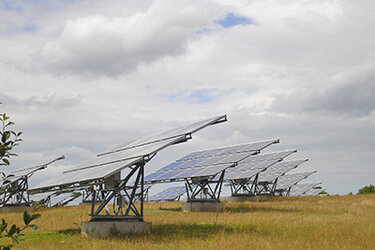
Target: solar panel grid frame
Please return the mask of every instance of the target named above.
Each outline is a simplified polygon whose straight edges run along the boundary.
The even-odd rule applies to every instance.
[[[191,153],[177,160],[178,161],[182,161],[200,158],[213,157],[211,156],[230,154],[245,152],[252,152],[256,153],[261,150],[272,144],[280,142],[278,138],[273,140],[269,140],[250,143],[243,144],[239,145],[230,146],[217,148],[209,150],[205,150],[194,152]]]
[[[186,188],[183,186],[179,186],[177,187],[171,187],[164,190],[152,196],[149,200],[152,201],[172,200],[173,200],[184,194],[186,192]]]
[[[202,129],[207,126],[226,121],[227,119],[226,115],[221,115],[223,116],[219,116],[190,124],[183,126],[175,128],[170,129],[165,131],[159,132],[154,133],[121,145],[117,146],[111,150],[102,153],[97,156],[115,153],[121,151],[130,149],[154,143],[188,134],[194,133]]]
[[[291,196],[298,196],[302,195],[307,191],[321,184],[321,182],[316,182],[318,183],[308,183],[298,184],[291,186],[290,195]]]
[[[161,181],[169,179],[173,179],[193,177],[199,177],[197,173],[202,172],[200,173],[206,172],[206,176],[215,175],[219,172],[213,171],[209,173],[201,169],[197,169],[200,167],[206,166],[213,170],[220,169],[222,171],[221,165],[216,168],[212,168],[215,165],[225,164],[229,162],[235,164],[248,157],[254,153],[274,143],[278,143],[280,139],[270,140],[245,144],[226,147],[209,150],[205,150],[191,153],[164,167],[145,177],[145,181]],[[191,168],[198,168],[185,171],[179,170],[185,168],[189,169]],[[204,157],[188,157],[191,156],[200,156],[204,153]],[[226,152],[225,154],[221,154],[220,152]]]
[[[317,172],[315,171],[307,171],[309,172],[305,172],[290,174],[284,175],[279,178],[278,179],[276,186],[276,190],[283,190],[288,188],[294,185],[313,174]]]
[[[220,155],[208,158],[202,161],[198,161],[198,165],[190,164],[186,164],[190,161],[185,161],[185,163],[180,165],[167,171],[158,170],[154,173],[153,178],[146,176],[145,179],[147,181],[153,181],[153,182],[166,180],[171,179],[180,179],[194,177],[200,177],[213,176],[217,174],[225,169],[235,165],[238,162],[250,155],[249,151],[248,153],[237,153],[225,155]],[[159,172],[163,174],[157,175],[156,173]],[[191,160],[197,162],[196,159]],[[183,166],[188,166],[184,169]]]
[[[258,179],[258,183],[273,183],[276,179],[277,178],[283,175],[289,171],[296,168],[303,163],[307,161],[307,159],[302,159],[300,160],[282,161],[274,164],[268,168],[264,171],[259,173]]]
[[[297,150],[286,150],[284,151],[274,152],[265,154],[261,154],[253,156],[248,157],[239,163],[236,167],[229,169],[224,177],[224,180],[230,180],[249,179],[255,176],[255,175],[264,171],[269,167],[278,162],[283,160],[286,157],[293,153],[297,152]]]
[[[260,173],[277,162],[279,161],[279,159],[276,159],[272,160],[268,160],[260,162],[256,162],[244,164],[243,165],[239,170],[236,170],[237,167],[235,167],[229,171],[228,171],[224,177],[224,180],[232,180],[249,179],[256,176],[259,172]]]

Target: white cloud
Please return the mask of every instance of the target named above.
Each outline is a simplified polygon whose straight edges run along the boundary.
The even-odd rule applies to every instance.
[[[193,150],[278,137],[282,143],[273,149],[297,148],[301,157],[311,158],[304,168],[319,170],[316,179],[322,179],[329,192],[347,193],[371,182],[374,141],[373,129],[374,125],[374,36],[371,32],[374,20],[370,1],[269,1],[232,1],[188,2],[159,1],[142,3],[117,1],[110,5],[92,1],[79,1],[67,4],[53,3],[37,7],[20,1],[21,12],[1,11],[0,20],[13,20],[14,25],[0,25],[0,46],[6,50],[0,56],[1,108],[11,115],[19,129],[24,131],[24,142],[17,151],[27,158],[18,158],[21,165],[37,158],[46,158],[64,153],[68,156],[67,165],[79,164],[97,153],[123,142],[157,130],[223,113],[229,114],[229,122],[200,132],[189,143],[176,146],[155,158],[147,171],[153,170]],[[256,25],[241,25],[226,29],[216,26],[214,21],[224,17],[230,12],[255,20]],[[27,31],[19,28],[34,24],[35,30]],[[341,183],[349,183],[351,188],[345,188]],[[208,32],[195,32],[209,27]]]
[[[184,2],[164,1],[156,1],[146,12],[138,12],[128,16],[108,17],[101,15],[86,16],[67,21],[63,30],[58,37],[44,46],[29,59],[27,65],[33,69],[38,68],[57,74],[71,73],[82,75],[101,75],[114,76],[135,70],[141,64],[146,64],[166,56],[170,56],[183,53],[186,42],[194,38],[195,32],[203,27],[211,25],[212,21],[204,9]]]

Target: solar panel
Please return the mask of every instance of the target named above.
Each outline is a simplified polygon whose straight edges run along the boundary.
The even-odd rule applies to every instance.
[[[174,138],[179,137],[183,135],[190,134],[194,133],[210,125],[226,121],[226,115],[216,117],[201,121],[195,123],[180,127],[171,129],[166,131],[160,132],[155,133],[141,138],[133,141],[129,143],[122,144],[109,151],[100,154],[98,155],[103,155],[130,149],[145,145],[159,142],[165,140]]]
[[[324,191],[323,189],[319,188],[315,188],[308,190],[302,195],[305,196],[315,196],[319,195],[322,191]]]
[[[224,179],[229,180],[248,179],[253,177],[257,174],[265,170],[283,159],[291,154],[296,152],[296,150],[288,150],[284,151],[270,153],[255,155],[248,157],[242,161],[236,166],[227,170]]]
[[[177,199],[181,196],[186,192],[186,190],[185,186],[180,186],[176,187],[171,187],[164,190],[154,195],[149,198],[149,201],[172,201]]]
[[[49,165],[56,161],[60,160],[65,158],[65,156],[63,155],[46,163],[35,166],[23,168],[11,171],[9,174],[5,174],[7,175],[11,175],[12,176],[7,178],[8,183],[12,183],[23,177],[30,176],[37,171],[44,169]],[[0,180],[0,185],[1,187],[4,183],[4,180]]]
[[[254,154],[267,147],[275,143],[279,143],[279,139],[273,139],[275,140],[270,140],[251,143],[227,147],[218,148],[210,150],[206,150],[195,152],[193,152],[185,156],[178,160],[176,161],[182,161],[200,158],[203,158],[215,156],[229,154],[241,153],[246,152],[254,152]]]
[[[297,184],[291,187],[290,194],[290,196],[300,196],[304,194],[307,191],[314,188],[316,186],[321,184],[321,182],[317,182],[319,183],[309,183]]]
[[[51,207],[62,206],[68,205],[68,204],[76,199],[81,196],[77,196],[73,193],[62,193],[51,197]]]
[[[265,147],[277,142],[280,140],[276,139],[277,140],[272,140],[253,143],[246,144],[201,151],[191,153],[183,157],[161,169],[145,177],[145,181],[152,182],[158,182],[170,180],[170,181],[177,180],[181,180],[185,178],[198,177],[214,176],[221,172],[225,169],[233,166],[237,164]]]
[[[275,179],[283,175],[287,172],[297,167],[304,162],[308,160],[309,159],[304,159],[300,160],[284,161],[276,163],[268,168],[263,172],[259,173],[258,180],[259,183],[271,183],[275,181]]]
[[[68,170],[55,178],[48,180],[33,187],[29,190],[46,189],[58,186],[67,186],[76,183],[86,182],[109,177],[119,172],[125,168],[130,167],[148,160],[159,151],[171,145],[191,139],[191,134],[210,125],[225,121],[226,121],[226,115],[222,116],[216,117],[164,132],[155,134],[151,136],[147,136],[133,142],[121,145],[110,151],[102,154],[93,160],[74,168]]]
[[[317,172],[315,171],[310,171],[308,172],[307,172],[291,174],[284,175],[279,177],[277,182],[276,189],[277,190],[283,190],[288,188],[296,184],[302,180],[315,173]]]

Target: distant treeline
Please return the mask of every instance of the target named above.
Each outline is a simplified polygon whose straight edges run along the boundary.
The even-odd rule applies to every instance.
[[[375,193],[375,186],[373,185],[368,185],[370,186],[366,186],[360,189],[359,190],[357,194],[362,194]]]

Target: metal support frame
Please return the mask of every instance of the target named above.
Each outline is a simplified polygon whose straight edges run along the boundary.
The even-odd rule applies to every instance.
[[[28,186],[28,179],[36,172],[45,169],[49,165],[59,160],[65,159],[65,155],[63,155],[45,164],[34,167],[19,169],[10,173],[16,175],[20,172],[29,171],[27,174],[23,175],[12,181],[11,181],[0,188],[4,193],[3,197],[0,201],[0,206],[31,206],[29,195]]]
[[[224,169],[220,175],[219,179],[214,181],[213,180],[214,177],[208,178],[199,178],[185,179],[185,185],[187,193],[187,202],[220,202],[220,196],[224,179],[225,171]]]
[[[23,176],[23,177],[11,183],[9,183],[3,187],[4,193],[3,197],[1,201],[1,206],[29,206],[31,205],[29,197],[28,188],[28,176]]]
[[[290,196],[291,186],[285,189],[276,190],[275,193],[275,195],[283,197],[288,197]]]
[[[258,193],[258,174],[257,174],[252,181],[248,178],[244,179],[232,180],[230,181],[231,195],[234,196],[256,196]]]
[[[97,208],[95,207],[96,203],[95,203],[97,192],[95,189],[92,189],[92,200],[91,217],[91,221],[115,220],[126,221],[143,221],[143,207],[144,197],[145,196],[141,195],[139,201],[139,208],[135,205],[136,199],[136,192],[140,185],[142,195],[144,192],[144,167],[145,163],[144,161],[133,167],[129,174],[113,189],[108,191],[105,195],[104,200],[100,202]],[[136,180],[132,186],[127,185],[131,177],[135,176]],[[109,202],[113,202],[111,211],[109,208]]]
[[[270,196],[275,196],[276,194],[276,189],[278,178],[277,178],[272,182],[263,182],[259,183],[259,181],[256,185],[256,189],[255,187],[257,193],[256,193],[257,195]]]
[[[82,203],[92,203],[93,193],[95,189],[96,194],[95,195],[95,203],[99,203],[105,200],[106,194],[111,190],[106,190],[104,184],[105,183],[101,183],[97,185],[93,185],[92,187],[88,187],[82,190]]]

